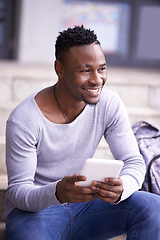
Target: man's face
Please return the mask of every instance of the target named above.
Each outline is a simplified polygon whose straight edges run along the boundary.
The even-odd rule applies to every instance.
[[[63,67],[63,82],[65,85],[66,90],[70,93],[75,100],[80,102],[83,101],[90,104],[95,104],[98,102],[101,91],[107,79],[106,67],[106,63],[104,55],[100,45],[98,44],[93,44],[84,46],[76,47],[71,47],[65,57]]]

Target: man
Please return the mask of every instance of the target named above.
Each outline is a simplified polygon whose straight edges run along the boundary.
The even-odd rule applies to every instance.
[[[59,81],[54,85],[34,94],[22,102],[11,114],[7,122],[6,136],[6,158],[9,182],[6,204],[7,225],[6,226],[8,240],[72,239],[76,240],[81,239],[106,239],[127,232],[128,239],[147,240],[160,240],[160,200],[159,196],[137,191],[143,182],[145,171],[145,166],[138,149],[137,144],[131,129],[125,109],[118,96],[113,91],[102,89],[107,79],[105,58],[100,44],[94,32],[83,27],[76,26],[60,33],[55,44],[56,54],[55,69]],[[79,175],[86,159],[92,157],[103,135],[108,143],[115,159],[124,160],[124,166],[119,178],[105,178],[103,182],[93,181],[92,187],[79,187],[76,182],[86,180],[85,176]]]

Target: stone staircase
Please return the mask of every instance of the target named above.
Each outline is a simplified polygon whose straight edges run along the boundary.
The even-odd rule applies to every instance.
[[[1,92],[0,97],[0,239],[4,240],[4,223],[2,219],[2,213],[4,209],[4,200],[6,192],[7,182],[5,160],[5,126],[6,120],[12,110],[19,102],[32,93],[44,87],[54,84],[57,80],[57,79],[52,66],[22,64],[15,62],[0,62],[0,88]],[[107,88],[117,91],[126,106],[131,124],[140,120],[153,121],[160,125],[160,71],[156,70],[157,71],[146,69],[145,70],[139,69],[108,68],[108,80],[105,86]],[[111,158],[112,157],[107,145],[103,138],[94,156],[104,158]],[[113,240],[121,240],[125,239],[124,237],[120,238],[120,237]]]
[[[5,198],[6,194],[7,183],[7,179],[6,175],[1,175],[0,178],[0,240],[6,240],[5,233],[5,223],[3,219],[2,218],[3,213],[4,209]]]

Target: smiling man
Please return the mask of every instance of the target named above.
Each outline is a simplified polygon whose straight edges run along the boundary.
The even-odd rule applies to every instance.
[[[9,183],[7,193],[5,214],[7,221],[6,229],[8,240],[57,240],[82,240],[107,239],[127,232],[127,239],[144,240],[160,240],[160,200],[159,196],[137,190],[141,187],[145,173],[145,166],[141,156],[124,107],[116,93],[103,88],[107,78],[106,60],[100,44],[94,32],[81,26],[76,26],[60,33],[55,44],[56,53],[55,70],[58,77],[57,83],[53,86],[43,89],[24,100],[11,114],[7,122],[6,135],[6,160]],[[93,181],[92,186],[88,187],[78,186],[77,182],[87,180],[80,173],[86,159],[93,156],[103,135],[109,145],[115,159],[124,161],[124,165],[119,178],[105,178],[103,182]]]
[[[107,76],[106,75],[106,63],[105,58],[100,45],[98,41],[89,45],[79,46],[75,46],[69,49],[68,54],[64,57],[68,59],[62,64],[60,61],[56,60],[55,64],[55,68],[58,76],[59,76],[59,80],[58,85],[63,84],[65,85],[65,92],[68,91],[67,94],[72,95],[73,102],[79,102],[80,106],[84,106],[84,103],[97,103],[103,86],[106,81]]]

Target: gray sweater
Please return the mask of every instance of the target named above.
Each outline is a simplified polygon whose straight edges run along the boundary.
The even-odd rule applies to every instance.
[[[87,105],[81,114],[72,122],[68,124],[56,124],[45,118],[35,101],[35,97],[36,93],[26,99],[15,108],[11,114],[7,122],[6,135],[6,159],[8,175],[8,186],[5,216],[9,214],[12,209],[16,208],[27,211],[34,212],[39,211],[52,205],[60,204],[55,195],[56,185],[58,181],[67,175],[74,174],[79,174],[86,159],[92,157],[103,135],[104,136],[115,159],[124,161],[124,166],[121,173],[124,189],[121,199],[121,201],[129,197],[132,193],[140,188],[144,178],[145,170],[145,166],[141,156],[134,136],[132,132],[126,111],[122,103],[117,94],[111,91],[103,89],[99,102],[95,105]]]

